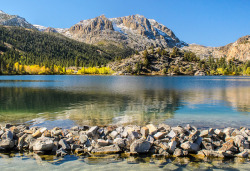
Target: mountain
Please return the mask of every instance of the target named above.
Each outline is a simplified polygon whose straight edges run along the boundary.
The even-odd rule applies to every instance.
[[[32,29],[36,29],[33,25],[28,22],[23,18],[17,15],[10,15],[0,10],[0,25],[11,26],[15,26],[27,28]]]
[[[32,25],[40,31],[44,32],[48,32],[61,33],[62,33],[66,31],[68,29],[59,28],[45,27],[46,26],[36,25]]]
[[[209,47],[196,44],[188,44],[184,42],[179,40],[175,35],[172,30],[152,19],[148,19],[141,15],[134,15],[122,17],[114,18],[107,18],[103,15],[92,19],[83,20],[68,29],[57,29],[44,27],[35,25],[40,31],[49,32],[55,32],[63,34],[63,35],[72,39],[90,44],[94,44],[102,47],[103,49],[108,48],[113,49],[109,47],[111,46],[118,47],[122,48],[127,47],[140,51],[152,46],[156,47],[167,48],[171,48],[176,47],[180,48],[185,51],[193,51],[196,55],[202,59],[206,59],[210,56],[217,58],[226,57],[228,60],[234,58],[239,60],[244,61],[250,60],[250,40],[249,35],[240,38],[235,42],[224,46],[218,47]]]
[[[226,57],[226,59],[238,59],[242,61],[250,60],[250,37],[249,35],[239,38],[236,42],[220,47],[210,47],[194,44],[188,44],[182,41],[174,34],[172,30],[152,19],[148,19],[140,14],[115,18],[108,18],[103,15],[98,17],[86,20],[83,20],[69,28],[58,28],[46,27],[38,25],[33,25],[29,23],[23,18],[16,15],[9,15],[0,10],[0,25],[11,26],[17,26],[42,31],[40,32],[55,33],[59,33],[57,36],[61,35],[84,43],[96,45],[104,52],[112,55],[119,59],[130,56],[135,50],[140,51],[144,50],[152,46],[163,48],[163,49],[177,47],[185,51],[192,51],[199,57],[202,59],[206,59],[210,56],[217,58]]]
[[[225,57],[229,60],[234,58],[239,60],[244,61],[250,60],[250,35],[248,35],[240,38],[235,42],[224,46],[218,47],[208,47],[200,45],[194,44],[190,44],[187,46],[180,48],[187,51],[191,51],[195,53],[196,55],[202,59],[205,59],[209,57],[209,56],[213,56],[214,58],[218,58]]]
[[[250,35],[248,35],[240,38],[235,42],[218,48],[219,52],[220,52],[228,58],[226,59],[231,59],[233,58],[238,59],[244,61],[250,60]]]
[[[70,39],[60,34],[51,32],[47,33],[41,32],[37,30],[29,29],[18,27],[0,26],[0,65],[2,60],[6,67],[7,64],[13,66],[15,62],[20,62],[26,65],[32,65],[36,64],[42,66],[51,66],[54,64],[67,67],[72,66],[97,66],[104,65],[113,60],[118,56],[122,56],[120,57],[123,58],[128,57],[125,55],[131,55],[131,51],[123,51],[119,49],[115,49],[115,51],[111,51],[104,50],[94,45],[92,45]]]
[[[186,46],[187,44],[179,40],[175,35],[172,30],[161,24],[152,19],[148,19],[143,16],[139,15],[133,15],[124,17],[114,18],[107,18],[103,15],[98,17],[91,19],[81,21],[62,33],[66,36],[73,39],[87,43],[93,44],[97,44],[104,41],[107,42],[112,42],[130,47],[136,50],[143,50],[151,46],[160,47],[164,48],[177,46],[178,47]]]

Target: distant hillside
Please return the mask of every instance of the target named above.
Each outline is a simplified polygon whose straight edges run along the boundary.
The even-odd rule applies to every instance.
[[[0,40],[1,46],[0,50],[1,54],[1,58],[11,65],[15,62],[20,61],[24,64],[36,64],[49,66],[53,64],[64,66],[75,66],[76,64],[79,66],[94,66],[103,65],[115,59],[115,57],[120,56],[120,58],[124,58],[133,53],[133,51],[129,49],[119,49],[119,47],[112,47],[112,49],[103,49],[96,46],[87,44],[70,39],[63,36],[57,33],[45,33],[41,32],[31,29],[27,29],[19,27],[0,26]],[[17,55],[13,55],[14,52]]]
[[[214,59],[213,57],[209,57],[204,59],[200,59],[195,53],[181,49],[176,48],[168,48],[164,49],[158,48],[151,48],[140,52],[128,58],[109,63],[108,65],[111,69],[115,71],[117,75],[125,75],[129,74],[142,75],[250,75],[250,64],[249,60],[245,62],[240,61],[235,59],[227,61],[226,58],[222,57],[218,59]]]
[[[184,50],[189,50],[193,52],[202,59],[207,58],[210,56],[214,56],[212,57],[217,58],[225,57],[228,59],[226,60],[233,59],[238,59],[242,61],[245,61],[250,60],[250,35],[248,35],[240,38],[235,42],[224,46],[218,47],[208,47],[195,44],[189,44],[189,45],[182,48]]]

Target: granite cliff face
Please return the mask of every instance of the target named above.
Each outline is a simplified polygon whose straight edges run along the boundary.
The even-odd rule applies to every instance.
[[[182,48],[184,50],[189,50],[193,52],[202,59],[212,56],[216,58],[225,57],[228,59],[228,60],[233,58],[238,59],[242,61],[245,61],[250,60],[250,35],[248,35],[238,39],[237,41],[224,46],[218,47],[208,47],[195,44],[189,44],[189,45]]]
[[[82,42],[93,44],[97,44],[102,41],[109,41],[123,44],[137,50],[142,50],[148,47],[152,46],[165,48],[168,47],[175,47],[173,46],[181,47],[187,45],[187,44],[179,40],[172,31],[165,26],[159,23],[154,20],[145,18],[144,16],[139,15],[135,15],[123,17],[115,18],[107,18],[103,15],[92,19],[82,21],[73,26],[63,33],[66,36]]]
[[[235,42],[222,47],[220,47],[218,48],[219,52],[223,53],[227,58],[227,59],[231,59],[233,58],[238,59],[243,61],[250,60],[250,35],[248,35],[240,38]]]
[[[15,26],[27,28],[32,29],[36,29],[33,25],[29,23],[23,18],[17,15],[10,15],[0,10],[0,25],[11,26]]]

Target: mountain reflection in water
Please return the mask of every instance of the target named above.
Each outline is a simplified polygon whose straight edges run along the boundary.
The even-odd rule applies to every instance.
[[[161,123],[173,119],[177,119],[177,123],[182,118],[190,119],[199,116],[200,120],[194,119],[193,123],[206,122],[205,116],[213,116],[222,119],[241,119],[246,122],[250,121],[249,115],[250,109],[250,78],[246,77],[141,77],[116,77],[108,76],[106,77],[92,76],[21,76],[17,77],[13,76],[7,77],[0,77],[0,122],[17,122],[15,123],[30,122],[36,124],[48,121],[52,121],[67,120],[71,121],[69,127],[73,124],[82,125],[134,124]]]

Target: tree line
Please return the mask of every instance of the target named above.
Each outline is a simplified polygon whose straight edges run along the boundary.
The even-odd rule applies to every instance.
[[[67,67],[74,66],[81,67],[85,66],[86,67],[100,66],[105,65],[109,62],[113,60],[118,56],[121,58],[125,58],[128,56],[133,54],[133,50],[126,48],[121,48],[113,46],[105,48],[87,44],[70,39],[56,33],[45,33],[34,30],[27,29],[18,27],[12,27],[0,26],[0,59],[1,71],[3,74],[3,71],[8,73],[14,70],[14,65],[17,61],[21,65],[34,65],[45,66],[46,68],[50,68],[54,66]]]

